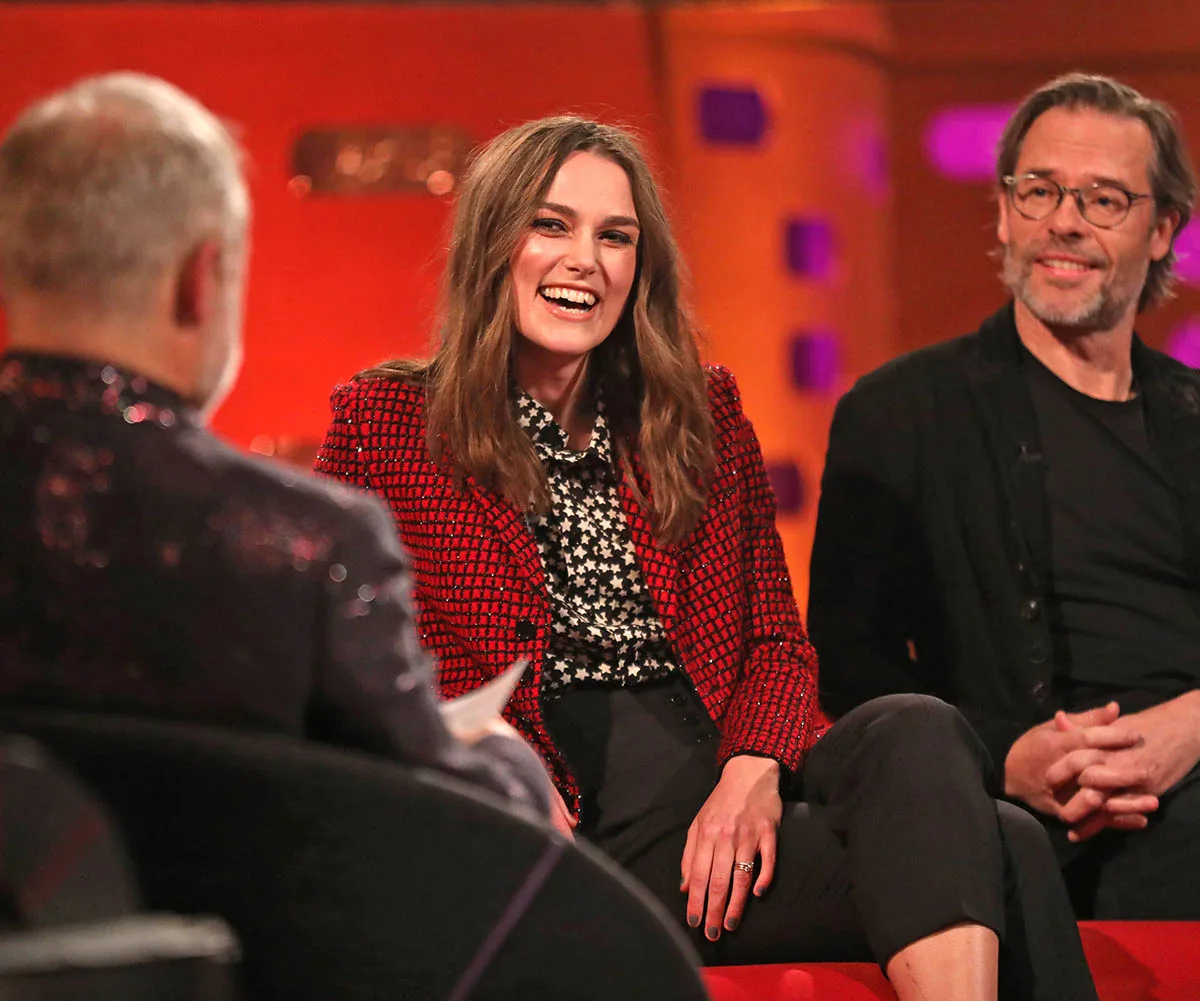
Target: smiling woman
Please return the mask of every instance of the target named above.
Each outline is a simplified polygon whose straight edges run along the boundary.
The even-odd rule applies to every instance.
[[[694,524],[704,505],[702,486],[713,464],[712,424],[706,378],[679,290],[678,253],[655,182],[633,138],[622,130],[567,115],[530,122],[500,135],[480,151],[464,177],[455,213],[443,295],[440,347],[431,362],[399,360],[360,375],[424,386],[421,421],[431,460],[443,463],[456,482],[467,476],[521,510],[547,510],[550,500],[544,466],[514,413],[512,389],[519,385],[549,410],[576,442],[585,442],[595,403],[603,399],[617,463],[630,466],[635,437],[639,469],[652,503],[658,533],[665,542],[677,542]],[[583,300],[597,298],[590,309],[574,311]]]
[[[592,423],[589,414],[576,412],[588,354],[611,334],[626,308],[637,269],[637,246],[640,230],[629,179],[620,165],[591,151],[575,151],[564,160],[511,259],[512,284],[516,302],[518,337],[514,345],[513,372],[519,385],[548,409],[578,447],[586,446]]]
[[[440,688],[449,697],[472,691],[524,656],[531,663],[504,715],[542,756],[556,791],[551,819],[566,836],[586,836],[642,881],[695,936],[704,958],[719,963],[874,957],[885,964],[900,997],[988,1001],[998,996],[998,930],[1006,928],[1014,997],[1094,999],[1069,907],[1042,829],[1022,812],[995,803],[985,791],[982,747],[953,708],[924,696],[894,696],[868,703],[830,727],[816,702],[816,660],[798,613],[775,524],[775,508],[759,445],[729,371],[702,366],[680,291],[678,255],[654,180],[634,140],[620,129],[568,116],[521,125],[490,142],[467,171],[458,201],[446,277],[440,344],[432,360],[391,362],[334,391],[334,416],[316,470],[378,492],[388,502],[414,563],[421,637],[437,659]]]

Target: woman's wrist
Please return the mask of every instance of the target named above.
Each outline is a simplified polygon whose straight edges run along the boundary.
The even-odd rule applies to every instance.
[[[733,755],[728,759],[722,771],[722,777],[732,772],[742,775],[752,775],[760,777],[771,773],[777,780],[781,773],[780,763],[774,758],[749,752],[741,752]]]

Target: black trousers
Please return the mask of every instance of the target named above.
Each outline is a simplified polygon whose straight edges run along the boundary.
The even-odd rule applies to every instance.
[[[716,784],[716,730],[689,682],[679,676],[633,689],[577,689],[546,703],[546,717],[552,735],[579,779],[583,797],[579,834],[591,840],[641,881],[685,927],[707,964],[872,960],[884,964],[902,947],[956,922],[977,922],[995,930],[1001,941],[1001,998],[1065,1001],[1097,998],[1057,862],[1041,824],[1023,810],[991,799],[986,787],[990,764],[985,749],[957,711],[937,699],[916,695],[888,696],[860,706],[837,723],[808,757],[796,801],[785,802],[774,882],[763,898],[750,898],[740,927],[713,943],[686,926],[680,864],[689,825]]]
[[[1160,798],[1160,808],[1149,816],[1149,826],[1140,832],[1106,831],[1082,845],[1067,841],[1065,827],[1052,818],[1043,818],[1063,867],[1063,873],[1078,917],[1106,920],[1200,920],[1200,766],[1196,767]]]

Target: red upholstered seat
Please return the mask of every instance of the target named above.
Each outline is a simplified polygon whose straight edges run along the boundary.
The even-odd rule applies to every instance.
[[[1102,1001],[1200,1001],[1200,922],[1081,922],[1081,937]],[[807,963],[735,967],[710,967],[702,971],[713,1001],[895,1001],[895,995],[879,969],[871,964]]]
[[[1084,922],[1080,924],[1083,943],[1096,982],[1101,1001],[1198,1001],[1200,997],[1200,922]]]
[[[896,996],[877,965],[863,963],[804,963],[754,966],[704,968],[702,972],[713,1001],[818,1001],[822,999],[836,999],[840,1001],[895,1001]]]

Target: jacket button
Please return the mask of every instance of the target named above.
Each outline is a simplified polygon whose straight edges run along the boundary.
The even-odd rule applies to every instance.
[[[1031,598],[1021,603],[1020,611],[1021,617],[1028,622],[1034,622],[1039,618],[1041,611],[1041,603],[1036,599]]]
[[[1031,695],[1035,701],[1040,703],[1045,701],[1047,697],[1047,686],[1044,682],[1040,681],[1033,685],[1031,691]]]
[[[518,640],[523,641],[530,641],[536,638],[537,634],[537,630],[533,623],[528,619],[522,618],[517,621],[515,625],[515,635]]]

